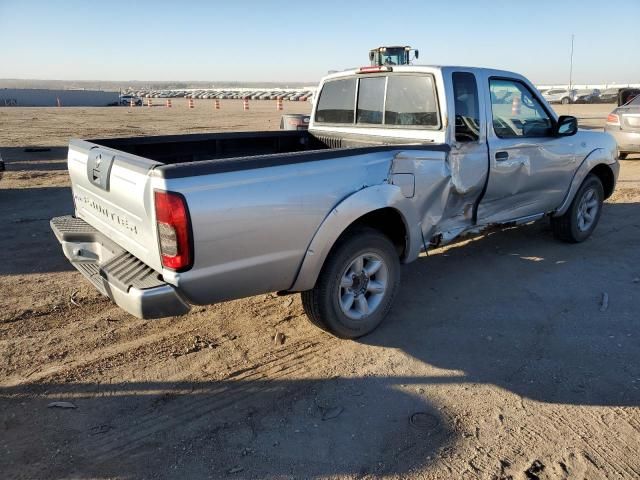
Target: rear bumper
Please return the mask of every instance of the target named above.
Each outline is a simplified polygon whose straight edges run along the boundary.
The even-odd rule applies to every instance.
[[[129,313],[139,318],[148,319],[182,315],[188,313],[190,306],[173,286],[163,281],[158,273],[112,241],[81,219],[70,216],[52,218],[50,222],[51,228],[62,246],[64,254],[77,269],[103,294]]]
[[[622,130],[619,128],[613,128],[605,127],[605,131],[610,134],[615,138],[619,151],[625,153],[635,153],[640,152],[640,132],[633,132]]]

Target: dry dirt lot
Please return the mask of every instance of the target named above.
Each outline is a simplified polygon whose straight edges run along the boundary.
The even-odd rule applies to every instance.
[[[222,111],[214,111],[211,103],[200,102],[192,112],[177,100],[172,108],[0,108],[0,150],[9,170],[0,183],[0,468],[1,478],[402,478],[561,479],[640,478],[640,160],[623,161],[617,192],[608,201],[594,237],[579,246],[557,243],[545,222],[499,231],[436,251],[403,268],[403,286],[394,310],[382,328],[360,341],[340,341],[316,329],[305,320],[298,296],[263,295],[193,310],[188,316],[149,321],[133,318],[99,295],[64,258],[47,224],[50,217],[73,211],[64,160],[69,137],[94,137],[235,130],[276,129],[280,118],[272,102],[251,102],[251,112],[242,112],[237,102],[224,101]],[[611,106],[571,106],[585,127],[599,127]],[[306,112],[310,105],[285,102],[286,112]],[[76,408],[47,408],[51,402],[71,402]],[[273,342],[275,333],[285,334],[284,345]],[[46,147],[48,151],[24,152],[27,147]],[[608,308],[601,308],[603,293],[608,294]]]

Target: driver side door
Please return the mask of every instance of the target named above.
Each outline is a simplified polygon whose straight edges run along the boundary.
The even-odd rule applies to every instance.
[[[558,137],[554,135],[555,118],[539,100],[529,85],[519,79],[491,77],[489,81],[489,108],[488,137],[490,171],[485,194],[478,208],[478,224],[500,223],[551,211],[561,204],[575,169],[575,140],[571,137]]]

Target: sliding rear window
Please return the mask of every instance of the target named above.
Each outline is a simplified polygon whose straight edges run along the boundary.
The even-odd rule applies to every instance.
[[[356,77],[329,81],[324,84],[318,102],[315,119],[316,123],[352,124],[389,127],[399,126],[439,129],[440,121],[434,82],[432,75],[397,75],[379,76]],[[357,85],[357,100],[356,97],[356,81]]]
[[[359,82],[357,112],[356,118],[357,123],[376,124],[382,124],[383,119],[384,99],[385,85],[386,77],[375,77],[361,78]]]

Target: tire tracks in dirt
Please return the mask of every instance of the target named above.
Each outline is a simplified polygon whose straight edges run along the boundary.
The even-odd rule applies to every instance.
[[[219,418],[228,408],[241,409],[254,403],[256,398],[270,392],[280,396],[289,393],[290,385],[282,380],[304,378],[316,371],[330,355],[332,350],[340,347],[340,343],[322,334],[315,337],[291,344],[277,352],[263,352],[260,359],[256,361],[252,367],[239,369],[230,373],[221,381],[214,381],[211,389],[194,389],[188,392],[182,390],[132,423],[128,429],[114,429],[86,444],[86,450],[91,452],[91,457],[97,462],[107,462],[129,453],[144,445],[151,436],[164,432],[169,432],[179,427],[184,428],[191,423],[196,422],[213,413]],[[201,396],[195,400],[191,399],[186,410],[180,401],[184,395]]]

